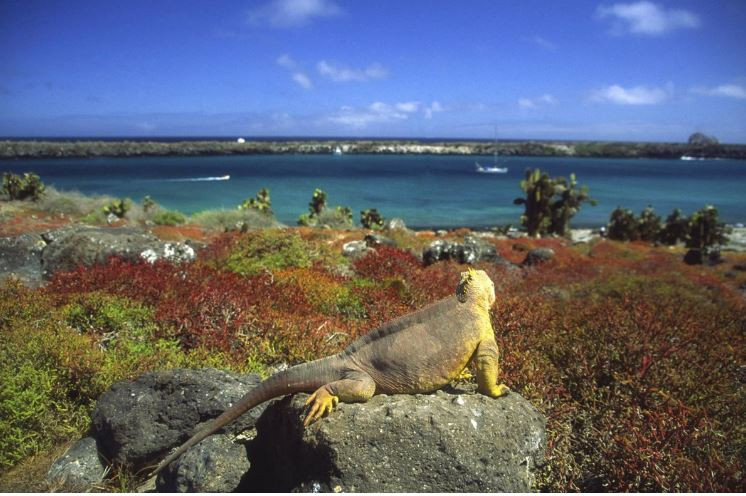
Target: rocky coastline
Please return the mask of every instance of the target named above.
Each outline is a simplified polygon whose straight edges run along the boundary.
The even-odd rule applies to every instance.
[[[491,155],[495,149],[494,143],[485,141],[447,141],[439,142],[408,140],[319,140],[253,141],[61,141],[0,140],[0,158],[7,159],[42,158],[82,158],[105,157],[241,155],[266,154],[332,154],[338,149],[343,154],[421,154],[444,155]],[[678,159],[682,157],[746,159],[746,145],[710,143],[706,144],[567,141],[504,141],[497,144],[498,152],[505,156],[628,158],[647,158]]]

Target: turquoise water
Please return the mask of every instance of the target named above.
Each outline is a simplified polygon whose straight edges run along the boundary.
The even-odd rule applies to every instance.
[[[540,168],[554,176],[575,173],[580,184],[589,186],[591,195],[599,202],[596,207],[585,205],[573,221],[574,226],[597,226],[606,223],[611,211],[619,205],[639,211],[650,203],[663,218],[674,208],[680,208],[687,214],[707,204],[715,204],[725,222],[746,222],[746,161],[730,160],[683,161],[679,160],[509,157],[500,164],[509,168],[508,174],[480,174],[475,172],[474,162],[490,163],[492,157],[411,155],[254,155],[246,156],[172,157],[18,160],[0,160],[0,170],[17,172],[36,171],[44,182],[61,189],[131,198],[139,202],[146,194],[165,207],[191,213],[204,209],[233,208],[263,187],[269,188],[276,218],[285,223],[294,224],[300,214],[306,211],[313,189],[320,188],[327,192],[329,206],[344,205],[351,207],[357,220],[361,209],[376,207],[386,217],[401,217],[411,227],[491,226],[510,223],[518,226],[522,208],[513,204],[513,199],[523,194],[518,185],[527,167]],[[209,180],[223,175],[230,175],[229,181]]]

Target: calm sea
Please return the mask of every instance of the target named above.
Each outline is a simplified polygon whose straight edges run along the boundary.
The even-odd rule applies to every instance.
[[[475,159],[489,165],[490,157],[410,155],[256,155],[196,157],[0,160],[0,171],[37,172],[44,182],[61,189],[131,198],[139,202],[146,194],[165,207],[191,213],[206,209],[233,208],[264,186],[270,190],[273,210],[281,223],[294,224],[300,214],[305,212],[314,188],[320,188],[327,192],[329,206],[342,205],[351,207],[358,221],[360,210],[375,207],[387,218],[400,217],[411,227],[481,227],[508,224],[518,225],[522,207],[513,205],[513,199],[523,194],[518,185],[526,168],[540,168],[554,176],[575,173],[580,184],[588,186],[598,206],[584,205],[573,221],[574,226],[598,226],[607,222],[610,212],[619,205],[639,211],[650,203],[664,219],[676,206],[688,214],[706,204],[715,204],[724,220],[730,223],[746,222],[746,161],[730,160],[683,161],[679,160],[548,158],[506,157],[501,165],[510,168],[507,174],[482,174],[475,172]],[[230,180],[214,180],[229,174]]]

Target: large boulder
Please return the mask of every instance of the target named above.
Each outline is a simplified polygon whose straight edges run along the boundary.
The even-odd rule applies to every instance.
[[[31,286],[38,286],[42,281],[41,275],[42,271],[41,258],[42,252],[47,243],[39,234],[24,234],[16,237],[0,237],[0,281],[10,277],[14,277]]]
[[[88,267],[97,264],[104,264],[110,257],[115,256],[131,261],[143,259],[152,262],[161,258],[177,261],[192,261],[196,254],[189,245],[178,243],[165,243],[153,235],[137,228],[126,227],[118,228],[105,228],[85,226],[74,226],[47,233],[43,236],[48,244],[43,250],[41,258],[44,277],[49,277],[57,270],[72,270],[80,266]]]
[[[86,492],[97,489],[95,485],[99,484],[104,480],[107,470],[99,455],[96,440],[92,437],[84,437],[75,443],[59,458],[55,461],[47,472],[46,479],[48,486],[56,491],[73,492]]]
[[[106,458],[116,463],[129,466],[137,469],[159,460],[165,453],[187,440],[205,422],[213,419],[232,406],[247,392],[258,385],[260,378],[257,374],[241,375],[213,369],[175,369],[144,374],[134,381],[122,381],[115,384],[99,398],[92,416],[94,435]],[[226,430],[233,433],[242,431],[253,426],[263,408],[256,408],[241,417]]]
[[[258,422],[251,470],[242,490],[320,492],[526,492],[532,490],[535,469],[542,464],[546,440],[545,418],[516,392],[496,400],[463,388],[422,395],[379,395],[364,403],[339,405],[331,415],[305,429],[302,424],[306,394],[288,397],[269,406]]]
[[[171,464],[160,473],[156,481],[156,487],[157,491],[172,492],[233,492],[237,490],[242,480],[249,470],[250,464],[245,447],[241,444],[235,443],[226,435],[211,435],[182,455],[177,462]]]
[[[552,260],[555,258],[555,253],[553,249],[544,247],[545,248],[536,248],[529,251],[521,264],[523,266],[533,266],[542,264]]]
[[[444,240],[438,240],[434,241],[427,247],[423,251],[422,257],[425,264],[429,265],[442,260],[453,260],[463,264],[473,264],[479,262],[504,263],[504,259],[500,257],[494,245],[488,241],[478,236],[471,235],[467,235],[462,243]]]

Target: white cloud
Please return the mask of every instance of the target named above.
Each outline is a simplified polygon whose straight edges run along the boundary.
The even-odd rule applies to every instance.
[[[699,17],[690,11],[682,9],[667,9],[649,1],[645,0],[632,3],[617,3],[610,6],[601,5],[597,9],[596,14],[599,19],[611,18],[613,22],[612,27],[612,33],[617,34],[628,33],[643,35],[661,35],[679,28],[696,28],[700,26],[701,22]]]
[[[266,4],[250,11],[247,18],[251,24],[267,24],[273,27],[282,28],[287,28],[305,25],[317,18],[324,18],[333,17],[341,14],[342,10],[333,0],[273,0]]]
[[[382,102],[375,102],[363,108],[355,108],[347,106],[342,107],[338,111],[325,119],[330,122],[359,129],[375,123],[383,123],[400,121],[404,121],[419,115],[429,119],[435,112],[443,112],[445,109],[439,102],[435,101],[428,105],[424,105],[420,102],[416,101],[409,101],[390,104]]]
[[[297,84],[305,89],[312,89],[313,85],[309,77],[305,74],[301,72],[296,72],[292,74],[292,78]]]
[[[348,82],[353,81],[360,82],[364,82],[376,79],[382,79],[388,77],[388,70],[379,64],[376,63],[362,69],[354,69],[337,66],[322,60],[317,65],[317,69],[320,74],[336,82]]]
[[[445,111],[444,107],[437,101],[433,101],[430,105],[424,108],[424,116],[428,119],[432,118],[433,114]]]
[[[557,104],[556,98],[550,94],[544,94],[539,97],[531,99],[532,98],[520,98],[518,101],[519,106],[523,108],[530,109],[534,109],[540,106],[545,105],[553,105]]]
[[[663,88],[658,87],[638,86],[627,88],[614,84],[594,91],[591,96],[592,101],[600,103],[610,103],[626,105],[650,105],[663,103],[671,97],[673,92],[673,86],[670,84]]]
[[[746,99],[746,86],[735,84],[723,84],[709,88],[703,87],[699,87],[692,89],[694,93],[711,96],[721,96],[739,99]]]
[[[297,63],[295,61],[290,55],[286,54],[282,54],[276,59],[276,63],[280,66],[289,70],[293,70],[297,67]]]
[[[288,54],[282,54],[276,59],[275,63],[279,66],[291,72],[291,77],[294,82],[305,89],[310,89],[313,87],[313,83],[306,73],[299,69],[299,64]]]
[[[556,44],[538,35],[536,35],[529,37],[523,39],[530,42],[539,47],[549,51],[556,51],[557,47]]]

